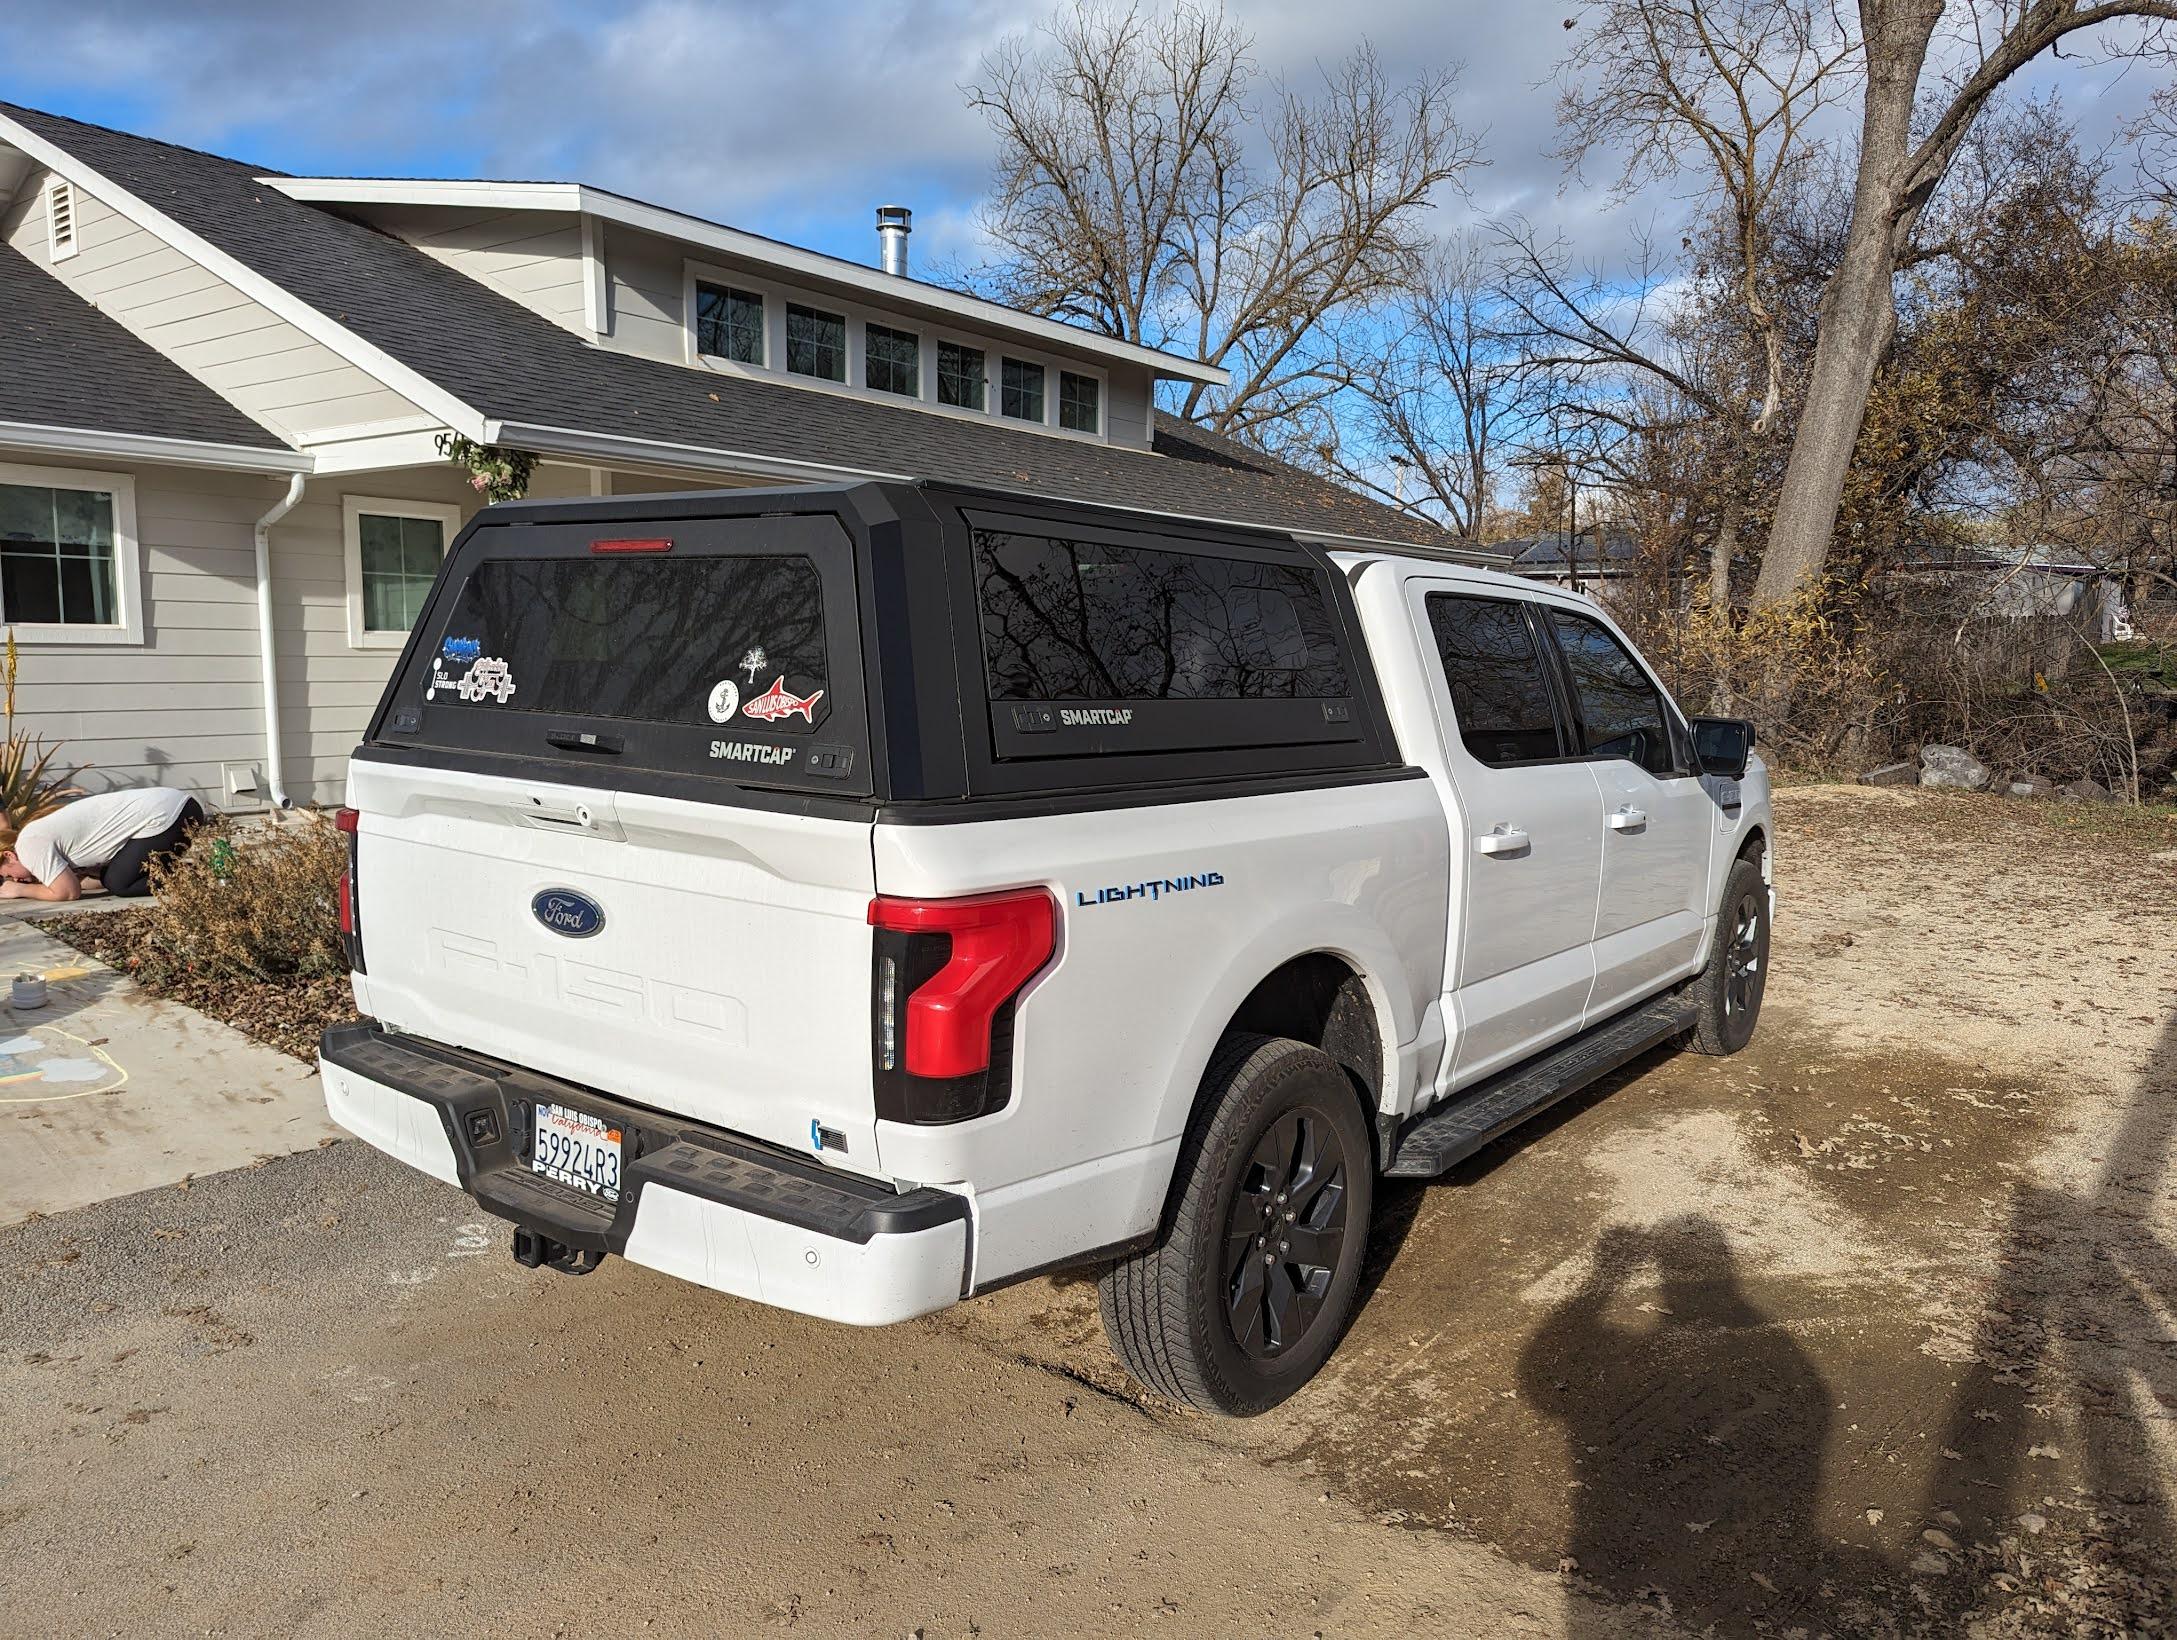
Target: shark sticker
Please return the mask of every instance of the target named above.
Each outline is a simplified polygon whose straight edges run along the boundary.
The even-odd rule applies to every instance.
[[[820,689],[804,697],[795,694],[786,688],[784,678],[780,675],[763,695],[751,699],[742,709],[743,715],[768,722],[775,722],[797,714],[813,726],[813,709],[826,692]]]

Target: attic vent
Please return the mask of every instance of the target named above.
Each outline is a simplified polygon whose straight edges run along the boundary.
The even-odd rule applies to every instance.
[[[76,203],[72,182],[56,177],[48,183],[46,193],[49,259],[55,262],[74,256],[78,250]]]

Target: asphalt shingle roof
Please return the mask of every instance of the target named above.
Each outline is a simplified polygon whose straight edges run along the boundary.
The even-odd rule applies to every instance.
[[[260,168],[2,103],[5,113],[490,418],[1041,493],[1119,506],[1436,547],[1451,544],[1435,527],[1200,428],[1158,416],[1153,453],[1037,434],[779,384],[695,370],[597,347],[387,233],[259,184]]]
[[[278,438],[17,251],[0,244],[0,421],[169,438],[258,449],[286,450]]]

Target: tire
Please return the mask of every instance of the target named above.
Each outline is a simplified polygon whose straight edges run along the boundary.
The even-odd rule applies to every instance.
[[[1690,1046],[1700,1053],[1719,1056],[1735,1054],[1749,1043],[1757,1025],[1769,967],[1770,899],[1757,856],[1736,859],[1726,879],[1708,963],[1694,983],[1700,1007]]]
[[[1375,1169],[1373,1139],[1359,1099],[1344,1071],[1323,1051],[1293,1040],[1234,1034],[1214,1054],[1178,1158],[1170,1201],[1157,1243],[1109,1268],[1100,1281],[1101,1312],[1113,1350],[1133,1377],[1160,1396],[1198,1410],[1233,1416],[1257,1415],[1287,1398],[1311,1378],[1336,1347],[1350,1317],[1365,1255]]]

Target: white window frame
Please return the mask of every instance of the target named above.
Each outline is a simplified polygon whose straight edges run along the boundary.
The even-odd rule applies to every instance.
[[[1108,380],[1091,370],[1084,370],[1061,364],[1049,378],[1048,395],[1052,402],[1051,409],[1052,425],[1060,431],[1079,436],[1093,436],[1100,439],[1104,436],[1109,385]],[[1059,401],[1063,398],[1063,377],[1069,374],[1097,383],[1095,425],[1087,430],[1067,428],[1061,419],[1062,411]]]
[[[55,263],[74,257],[80,250],[80,200],[71,181],[65,177],[48,177],[44,192],[49,261]],[[58,207],[64,202],[68,226],[65,234],[60,231]]]
[[[688,361],[735,372],[766,375],[783,372],[773,370],[772,361],[777,356],[772,342],[774,298],[767,288],[740,275],[727,275],[724,270],[703,269],[691,264],[685,284],[685,303]],[[761,306],[763,321],[761,343],[762,361],[755,364],[699,352],[700,325],[697,300],[698,284],[726,288],[743,295],[756,296]],[[780,326],[783,332],[783,308],[779,308]]]
[[[115,591],[119,620],[105,625],[11,622],[5,608],[0,606],[0,624],[11,624],[18,642],[27,645],[143,645],[142,561],[136,519],[135,478],[127,473],[39,467],[0,463],[0,483],[104,493],[112,499]]]
[[[349,647],[360,650],[401,649],[408,641],[409,631],[369,631],[365,629],[360,533],[360,520],[365,514],[397,518],[435,520],[441,524],[443,533],[442,554],[450,549],[462,525],[462,510],[460,505],[348,494],[343,496],[343,531]]]
[[[807,390],[855,397],[895,406],[908,406],[938,415],[1099,444],[1109,444],[1110,371],[1101,364],[942,325],[746,271],[688,258],[683,260],[682,307],[685,363],[693,368],[792,385]],[[697,282],[727,285],[764,299],[766,363],[759,367],[699,352],[696,316]],[[785,308],[789,302],[844,316],[846,323],[846,379],[843,384],[785,369]],[[866,383],[866,326],[874,322],[918,337],[919,391],[914,397],[871,389]],[[981,350],[986,360],[986,404],[981,410],[938,403],[936,350],[942,341]],[[1007,357],[1041,366],[1045,373],[1044,416],[1040,422],[1002,416],[1002,360]],[[1058,421],[1058,375],[1063,369],[1099,382],[1099,428],[1092,433],[1063,428]]]

